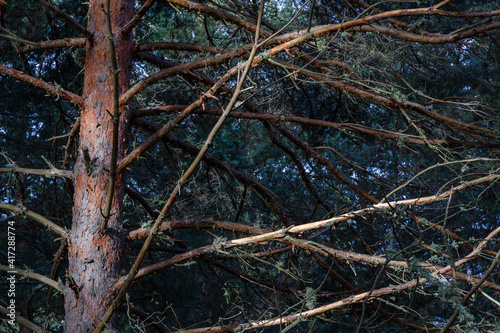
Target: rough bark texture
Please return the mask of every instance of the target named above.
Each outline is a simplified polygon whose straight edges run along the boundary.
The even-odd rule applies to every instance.
[[[90,332],[94,329],[112,301],[110,286],[114,283],[119,273],[122,253],[122,242],[124,237],[122,227],[122,201],[124,190],[123,178],[118,175],[110,219],[108,223],[108,229],[105,235],[101,235],[99,228],[103,218],[101,211],[105,205],[112,148],[112,119],[110,113],[113,109],[113,95],[112,70],[104,10],[104,0],[93,0],[91,4],[91,12],[88,30],[93,34],[86,44],[86,73],[84,91],[85,104],[81,114],[80,149],[87,148],[94,168],[88,173],[84,164],[81,154],[74,169],[75,175],[75,189],[71,241],[69,245],[69,277],[65,294],[66,327],[64,332]],[[128,88],[133,50],[133,42],[130,34],[123,36],[119,33],[114,36],[120,74],[119,87],[120,94]],[[113,32],[119,31],[133,16],[133,1],[129,0],[111,1],[110,9]],[[123,107],[121,111],[118,158],[122,157],[126,147],[126,133],[131,114]]]

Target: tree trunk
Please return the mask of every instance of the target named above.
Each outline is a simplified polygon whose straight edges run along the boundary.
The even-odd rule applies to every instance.
[[[81,114],[80,145],[79,157],[74,169],[75,177],[75,187],[72,230],[68,251],[69,265],[67,287],[65,291],[66,332],[88,332],[92,331],[111,304],[114,294],[110,289],[120,272],[120,263],[122,256],[123,240],[122,217],[124,186],[123,177],[118,174],[113,200],[113,204],[107,230],[103,236],[100,231],[100,225],[103,220],[102,212],[104,208],[108,188],[112,146],[113,125],[112,121],[113,105],[113,74],[104,9],[104,0],[93,0],[90,4],[88,29],[92,34],[86,45],[85,79],[83,96],[86,102]],[[133,52],[133,41],[130,33],[125,36],[117,32],[133,17],[133,0],[112,0],[110,7],[111,19],[119,70],[119,93],[128,88]],[[130,115],[126,107],[121,107],[118,158],[122,157],[126,148],[126,137]],[[81,150],[87,148],[93,167],[91,172],[85,167]]]

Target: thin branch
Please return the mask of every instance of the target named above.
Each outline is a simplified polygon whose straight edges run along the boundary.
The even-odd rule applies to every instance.
[[[126,35],[138,25],[141,21],[143,17],[148,11],[152,5],[157,1],[155,0],[147,0],[136,13],[130,22],[127,23],[121,30],[121,32],[125,35]]]
[[[69,163],[70,155],[69,151],[75,141],[76,137],[79,132],[80,128],[80,119],[78,119],[72,126],[66,143],[64,156],[62,166],[63,169],[67,170],[69,167]]]
[[[163,222],[158,228],[158,232],[164,232],[168,230],[195,229],[214,229],[231,231],[240,233],[257,235],[269,232],[268,230],[261,229],[246,225],[232,222],[215,220],[206,220],[190,219],[188,220],[179,220]],[[150,234],[150,230],[140,228],[129,233],[126,240],[136,240],[145,238]]]
[[[500,28],[500,21],[493,21],[493,22],[472,27],[468,27],[463,31],[444,35],[440,34],[431,36],[422,35],[379,25],[365,25],[346,30],[349,31],[354,31],[371,32],[395,37],[403,40],[422,43],[425,44],[440,44],[451,43],[471,37],[476,36],[482,33]]]
[[[500,161],[499,159],[481,158],[473,158],[475,159],[470,159],[462,160],[447,162],[439,163],[431,166],[421,171],[412,177],[407,181],[403,184],[399,186],[386,195],[384,199],[381,200],[381,202],[385,202],[386,201],[395,193],[404,188],[410,184],[417,178],[423,174],[435,168],[444,166],[449,165],[465,163],[477,162],[482,161]]]
[[[83,107],[84,101],[82,97],[76,94],[49,83],[42,81],[15,69],[2,65],[0,65],[0,73],[3,73],[15,79],[26,82],[29,84],[44,90],[51,95],[65,99],[76,104],[80,107]]]
[[[247,175],[216,158],[208,154],[204,155],[204,162],[208,165],[222,171],[222,172],[226,173],[240,182],[252,188],[263,200],[280,219],[284,225],[290,225],[285,213],[271,191],[262,185],[258,180]],[[192,156],[197,156],[200,150],[199,148],[168,133],[164,138],[171,145],[178,148]],[[158,131],[160,127],[141,118],[134,120],[135,124],[148,131],[153,132]]]
[[[144,52],[159,50],[165,50],[184,51],[188,51],[206,53],[214,54],[223,53],[224,49],[216,47],[199,44],[187,43],[165,42],[157,42],[153,43],[149,43],[141,44],[135,46],[135,53]]]
[[[475,293],[481,286],[483,286],[486,281],[493,272],[498,263],[500,256],[500,249],[496,255],[493,259],[491,264],[483,276],[474,286],[461,301],[462,305],[466,305],[468,301]],[[453,314],[446,323],[441,330],[440,333],[445,333],[451,326],[455,320],[459,313],[459,309],[456,309]]]
[[[53,13],[58,17],[64,20],[74,27],[77,30],[87,37],[91,37],[91,33],[84,27],[78,23],[75,19],[63,12],[56,6],[53,5],[49,3],[44,0],[35,0],[47,10]]]
[[[67,231],[53,222],[42,216],[32,211],[28,210],[24,208],[9,204],[0,203],[0,209],[3,209],[11,211],[22,216],[26,216],[42,224],[60,236],[65,238],[69,238]]]

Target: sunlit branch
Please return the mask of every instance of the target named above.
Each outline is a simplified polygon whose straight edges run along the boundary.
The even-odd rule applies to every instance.
[[[227,221],[209,220],[205,220],[192,219],[188,220],[182,220],[168,221],[164,222],[159,226],[158,231],[163,232],[169,230],[194,229],[214,229],[230,231],[247,234],[261,234],[269,231],[242,224]],[[150,230],[141,228],[130,232],[127,238],[129,240],[145,239],[150,232]]]
[[[51,95],[65,99],[76,104],[80,107],[83,107],[84,101],[82,97],[52,84],[48,83],[26,74],[22,72],[6,66],[0,64],[0,73],[3,73],[13,78],[18,80],[23,81],[31,85],[39,88],[45,91]]]
[[[320,315],[329,311],[352,304],[363,302],[368,297],[372,300],[385,295],[390,295],[425,283],[429,280],[425,278],[418,278],[399,285],[386,287],[367,292],[362,293],[348,297],[338,301],[306,311],[302,311],[292,315],[284,316],[274,319],[263,320],[240,324],[236,324],[225,326],[209,327],[187,330],[183,330],[175,333],[222,332],[233,332],[253,328],[261,328],[287,324],[314,316]],[[500,227],[492,232],[471,252],[465,257],[456,262],[456,267],[460,266],[476,256],[497,233],[500,232]],[[450,266],[446,266],[431,274],[435,278],[450,271]]]
[[[36,213],[25,208],[10,204],[0,203],[0,209],[8,210],[16,213],[22,216],[26,216],[42,224],[46,227],[60,236],[66,238],[70,237],[69,236],[66,230],[65,230],[56,224],[42,216]]]
[[[350,260],[366,262],[372,265],[380,266],[385,264],[388,259],[384,257],[354,253],[334,249],[318,244],[294,238],[288,236],[294,234],[299,234],[303,232],[320,228],[331,227],[340,222],[360,217],[366,214],[372,214],[384,210],[392,210],[399,205],[417,206],[429,204],[448,199],[450,193],[458,192],[470,187],[486,182],[491,182],[500,179],[500,175],[491,175],[471,181],[456,187],[439,195],[377,204],[373,206],[321,221],[314,222],[286,228],[253,236],[225,241],[221,244],[212,244],[184,253],[178,255],[165,261],[150,265],[139,270],[135,278],[137,279],[172,266],[189,259],[193,258],[216,251],[221,248],[225,249],[230,249],[234,247],[271,241],[280,241],[302,247],[310,251],[315,251],[323,255],[331,256],[345,260]],[[491,233],[466,257],[456,261],[454,266],[456,267],[469,260],[474,255],[483,250],[488,240],[490,239],[500,231],[500,226]],[[390,267],[408,268],[408,263],[404,261],[399,262],[391,260],[389,264]],[[423,263],[421,267],[425,269],[435,270],[435,266]],[[452,269],[448,266],[446,270],[439,268],[440,274],[444,274]],[[462,275],[458,274],[459,277],[469,279],[469,274]],[[123,281],[117,283],[119,287]]]
[[[430,36],[423,34],[417,34],[406,31],[378,25],[368,25],[356,27],[346,31],[357,31],[377,33],[395,37],[403,40],[421,43],[424,44],[440,44],[451,43],[471,37],[478,36],[485,32],[500,28],[500,21],[494,21],[490,23],[466,28],[462,31],[445,35],[437,35]]]
[[[232,59],[243,55],[249,52],[252,48],[251,43],[222,54],[181,64],[161,70],[138,82],[122,95],[120,99],[120,104],[125,104],[136,95],[148,87],[153,85],[163,79],[189,71],[190,71],[204,67],[220,64]]]
[[[476,158],[472,159],[467,159],[455,161],[448,162],[444,162],[433,165],[419,172],[403,184],[399,186],[386,195],[384,199],[380,202],[384,202],[388,199],[395,193],[409,185],[412,182],[418,177],[435,168],[454,164],[466,164],[474,162],[487,161],[499,161],[499,159],[481,158]]]
[[[60,292],[62,292],[62,290],[57,281],[55,281],[51,279],[40,274],[35,273],[31,271],[15,268],[13,269],[8,266],[2,265],[0,265],[0,271],[2,271],[12,273],[29,279],[33,279],[41,282],[55,289]]]
[[[35,169],[25,168],[14,166],[15,167],[4,168],[0,168],[0,173],[15,173],[24,174],[39,175],[50,178],[55,177],[61,177],[69,179],[73,179],[74,175],[72,171],[56,169],[52,168],[53,169]]]

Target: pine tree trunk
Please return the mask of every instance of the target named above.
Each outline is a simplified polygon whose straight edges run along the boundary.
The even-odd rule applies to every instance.
[[[100,225],[103,220],[102,211],[105,205],[109,179],[109,171],[111,159],[113,126],[111,114],[113,113],[113,75],[104,10],[104,0],[93,0],[90,5],[88,29],[94,36],[87,41],[86,52],[84,92],[85,106],[81,114],[80,143],[79,157],[74,169],[75,177],[75,187],[72,230],[69,251],[68,287],[65,291],[65,309],[66,315],[65,332],[92,332],[109,306],[114,295],[110,288],[120,274],[120,263],[123,252],[122,203],[124,192],[123,176],[117,176],[112,209],[107,231],[103,236],[100,231]],[[111,19],[120,74],[119,79],[119,91],[123,92],[128,88],[133,51],[133,41],[131,35],[123,36],[117,32],[133,17],[133,0],[112,0],[110,7]],[[123,106],[121,110],[118,157],[122,157],[126,148],[126,134],[131,114]],[[92,171],[87,170],[82,157],[82,149],[87,149],[93,165]]]

